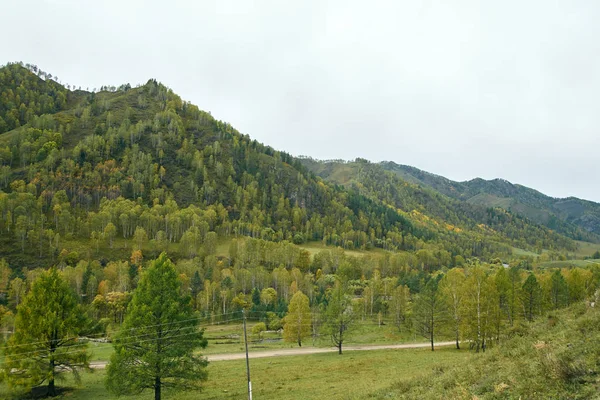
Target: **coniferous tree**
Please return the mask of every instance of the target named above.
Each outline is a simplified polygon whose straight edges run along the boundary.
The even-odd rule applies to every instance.
[[[541,301],[541,288],[534,274],[530,273],[524,283],[523,283],[521,295],[522,305],[523,303],[524,317],[529,321],[533,321],[538,314]]]
[[[47,391],[50,396],[57,395],[55,384],[57,376],[70,370],[78,381],[80,370],[89,368],[89,355],[86,349],[86,344],[78,339],[86,324],[86,319],[75,294],[55,267],[48,271],[41,274],[33,283],[31,290],[17,309],[15,325],[15,334],[9,339],[5,352],[6,359],[3,365],[3,373],[11,387],[29,388],[47,382]]]
[[[439,287],[440,276],[430,278],[426,285],[416,299],[414,309],[415,329],[425,337],[429,339],[431,346],[431,350],[434,351],[434,341],[436,332],[438,332],[438,326],[442,325],[446,317],[446,304],[444,303],[442,294]]]
[[[567,283],[560,270],[558,269],[553,272],[551,277],[550,298],[551,303],[553,308],[556,309],[566,306],[568,303],[569,298],[568,287]]]
[[[180,294],[180,281],[173,265],[163,252],[142,275],[129,306],[122,328],[114,342],[115,351],[107,368],[107,388],[117,394],[138,393],[146,389],[153,389],[156,400],[160,400],[163,387],[178,389],[189,389],[200,388],[202,381],[207,378],[206,367],[208,361],[194,353],[197,349],[206,347],[207,342],[198,326],[198,318],[194,318],[190,298]]]

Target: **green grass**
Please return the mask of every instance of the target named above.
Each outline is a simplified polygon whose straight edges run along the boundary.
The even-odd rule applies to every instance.
[[[320,242],[307,242],[298,246],[308,251],[312,256],[317,253],[324,250],[332,250],[336,248],[334,247],[325,245]],[[344,250],[345,254],[351,256],[357,257],[361,257],[370,254],[370,255],[377,254],[381,254],[385,251],[377,248],[372,250]]]
[[[312,241],[295,246],[307,250],[310,254],[312,256],[321,251],[335,249],[336,247],[332,246],[328,246],[319,241]],[[216,256],[221,257],[229,257],[229,248],[232,238],[220,238],[217,244],[216,251]],[[383,254],[384,250],[377,248],[370,250],[344,250],[346,255],[357,257],[361,257],[366,255]]]
[[[578,303],[566,309],[549,313],[532,324],[524,323],[515,329],[511,338],[503,340],[500,345],[480,354],[473,354],[467,363],[457,363],[440,368],[431,373],[409,380],[401,380],[375,393],[373,398],[412,399],[556,399],[597,399],[600,385],[600,308],[588,306],[584,303]]]
[[[243,338],[243,326],[240,322],[236,324],[231,324],[208,326],[205,329],[205,333],[204,337],[208,340],[208,345],[206,349],[201,352],[206,355],[214,354],[233,353],[239,353],[245,350]],[[283,342],[282,335],[274,331],[263,332],[261,340],[251,334],[252,328],[257,322],[248,322],[247,327],[250,352],[273,349],[289,348],[294,347],[292,343]]]
[[[400,332],[397,328],[388,322],[380,327],[372,319],[358,322],[348,336],[344,344],[348,346],[355,345],[376,345],[426,342],[424,338],[405,331]],[[227,324],[206,326],[204,336],[208,341],[208,346],[200,352],[204,355],[208,355],[232,353],[241,353],[245,351],[243,336],[243,325],[239,323],[231,323]],[[247,325],[249,345],[249,353],[270,350],[298,348],[298,344],[283,341],[282,334],[275,331],[262,332],[262,340],[251,334],[252,328],[257,322],[249,321]],[[89,346],[92,354],[92,361],[108,361],[113,350],[111,343],[90,342]],[[308,337],[303,343],[303,347],[315,347],[324,348],[333,346],[328,335],[323,335],[316,338]],[[441,336],[435,339],[441,341],[447,339]]]
[[[577,267],[586,268],[599,261],[589,260],[566,260],[564,261],[551,261],[540,263],[537,267],[546,268],[564,268]]]
[[[587,257],[592,256],[596,251],[600,251],[600,244],[598,243],[593,243],[581,241],[575,241],[578,245],[578,249],[576,252],[576,256]]]
[[[112,344],[108,343],[90,342],[88,345],[91,355],[91,361],[105,361],[109,360],[113,352]]]
[[[437,369],[446,364],[464,364],[472,355],[466,351],[458,351],[447,347],[434,351],[423,349],[348,352],[340,356],[335,353],[256,359],[251,359],[251,371],[254,398],[283,400],[300,399],[363,399],[397,381],[415,378]],[[208,368],[209,378],[203,391],[173,393],[166,390],[164,398],[181,400],[204,399],[243,399],[247,394],[245,360],[212,362]],[[72,400],[95,399],[111,399],[115,398],[107,393],[104,387],[105,372],[101,369],[89,374],[83,374],[81,387],[77,387],[59,398]],[[120,397],[126,400],[151,398],[153,394],[148,391],[139,395]],[[63,385],[74,387],[74,382],[69,379]],[[5,388],[0,388],[0,397],[6,394]]]
[[[513,252],[513,255],[516,256],[528,256],[535,257],[539,256],[537,253],[523,249],[517,248],[518,247],[514,247],[512,248]]]

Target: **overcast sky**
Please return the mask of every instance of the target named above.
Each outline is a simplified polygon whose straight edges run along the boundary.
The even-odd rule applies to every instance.
[[[600,201],[600,130],[600,3],[596,1],[317,1],[210,1],[111,1],[57,0],[52,1],[0,0],[3,38],[0,48],[0,63],[19,60],[36,64],[65,83],[92,88],[106,84],[141,83],[156,77],[183,97],[253,138],[294,155],[307,155],[321,159],[353,159],[360,156],[374,161],[388,160],[410,165],[457,180],[500,177],[538,189],[552,196],[575,196]]]

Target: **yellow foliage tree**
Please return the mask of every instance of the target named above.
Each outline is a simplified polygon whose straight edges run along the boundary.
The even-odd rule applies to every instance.
[[[289,304],[287,316],[284,319],[284,340],[290,342],[297,342],[299,346],[301,346],[302,340],[310,335],[311,329],[311,315],[308,297],[298,290],[293,296]]]

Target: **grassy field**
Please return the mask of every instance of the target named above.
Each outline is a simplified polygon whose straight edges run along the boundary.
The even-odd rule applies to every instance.
[[[425,338],[406,332],[399,332],[397,328],[389,324],[379,326],[373,321],[368,320],[358,322],[348,337],[344,345],[361,345],[370,344],[374,345],[424,342]],[[221,325],[210,325],[205,327],[205,337],[208,341],[208,346],[200,353],[207,355],[244,352],[243,327],[242,323],[230,323]],[[263,332],[261,340],[251,334],[252,328],[257,322],[249,321],[247,328],[249,336],[249,352],[293,348],[297,348],[298,344],[283,341],[281,333],[274,331]],[[92,361],[108,361],[113,350],[111,343],[91,342],[89,346],[92,354]],[[332,347],[331,341],[328,336],[320,336],[316,338],[309,337],[303,342],[303,347]],[[437,340],[441,341],[446,339],[440,336]]]
[[[513,252],[513,255],[518,257],[519,256],[528,256],[535,257],[539,256],[537,253],[530,251],[522,249],[515,247],[512,248]]]
[[[568,260],[564,261],[551,261],[540,263],[537,267],[546,268],[561,268],[578,267],[585,268],[591,265],[596,263],[600,263],[600,260]]]
[[[316,242],[308,242],[297,246],[308,251],[312,256],[317,253],[324,250],[332,250],[336,248],[332,246],[326,246],[321,242]],[[229,239],[220,239],[217,245],[216,252],[216,256],[229,257],[229,247],[231,240]],[[356,257],[361,257],[368,254],[380,254],[384,251],[380,249],[374,249],[369,251],[363,250],[344,250],[345,254]]]
[[[593,255],[596,251],[600,251],[600,244],[596,243],[592,243],[581,241],[576,241],[579,247],[576,253],[577,256],[588,257]]]
[[[326,246],[320,242],[307,242],[298,246],[308,251],[312,256],[317,253],[324,250],[331,250],[335,248],[331,246]],[[376,248],[372,250],[344,250],[345,254],[355,257],[361,257],[370,254],[383,254],[384,250]]]
[[[340,356],[334,353],[257,359],[251,360],[251,372],[254,396],[258,399],[360,399],[369,398],[372,393],[380,391],[401,380],[407,380],[424,375],[440,368],[444,365],[453,365],[465,363],[474,355],[466,351],[459,351],[449,348],[442,348],[434,352],[424,349],[416,349],[365,351],[348,352]],[[212,362],[208,368],[209,378],[203,391],[176,393],[165,391],[165,398],[182,400],[201,399],[243,399],[246,395],[246,373],[244,360]],[[61,384],[74,388],[59,398],[72,400],[95,399],[111,399],[115,398],[107,393],[104,387],[105,371],[99,370],[82,376],[82,383],[79,388],[70,379]],[[139,395],[120,397],[127,400],[151,398],[153,394],[148,391]],[[5,398],[7,394],[4,388],[0,387],[0,397]]]
[[[407,380],[401,380],[384,389],[377,391],[371,398],[407,399],[599,399],[600,366],[598,362],[600,351],[600,308],[588,306],[584,303],[577,303],[568,308],[552,312],[531,324],[524,324],[519,327],[519,333],[502,341],[500,345],[478,355],[472,355],[466,362],[440,368],[432,373]]]

